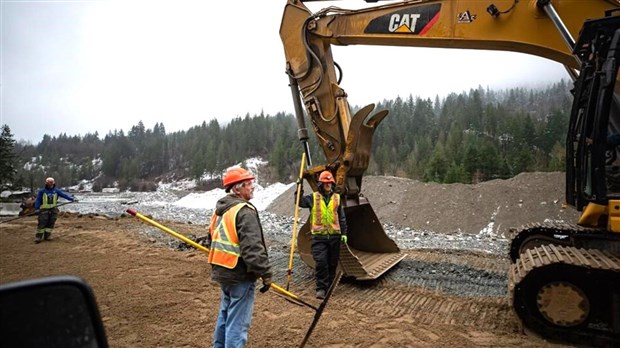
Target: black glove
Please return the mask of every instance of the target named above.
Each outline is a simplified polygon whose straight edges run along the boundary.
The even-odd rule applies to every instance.
[[[262,279],[263,286],[258,290],[262,293],[263,293],[267,292],[271,286],[272,282],[272,280],[270,276],[264,276]]]
[[[71,201],[76,203],[80,201],[76,198],[73,198],[73,201]]]
[[[36,215],[39,215],[40,213],[40,209],[39,211],[38,209],[34,211],[35,216]]]

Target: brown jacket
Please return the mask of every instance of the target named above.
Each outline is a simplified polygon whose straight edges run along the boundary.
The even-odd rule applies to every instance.
[[[233,285],[243,281],[254,281],[259,277],[271,277],[271,266],[269,261],[268,254],[258,213],[256,209],[245,206],[238,213],[236,219],[236,227],[241,251],[241,255],[235,269],[230,269],[217,265],[212,265],[212,279],[222,284]],[[254,207],[250,203],[235,195],[229,194],[219,200],[216,204],[216,208],[215,212],[218,216],[222,216],[227,210],[239,203],[246,203]],[[210,230],[208,241],[209,249],[211,246],[211,232]]]

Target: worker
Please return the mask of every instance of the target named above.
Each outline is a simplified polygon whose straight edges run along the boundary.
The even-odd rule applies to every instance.
[[[334,192],[335,181],[331,172],[323,171],[319,176],[318,191],[304,197],[302,188],[299,206],[303,208],[309,208],[311,217],[311,250],[315,265],[316,298],[324,299],[327,291],[334,279],[339,259],[340,243],[347,243],[347,225],[340,195]]]
[[[256,282],[259,276],[262,280],[261,294],[270,288],[272,281],[271,267],[260,221],[257,209],[248,201],[253,198],[254,186],[254,177],[248,170],[238,167],[228,168],[223,177],[223,186],[228,195],[218,200],[210,223],[207,243],[210,249],[208,261],[212,266],[212,279],[219,283],[221,288],[221,304],[215,328],[213,347],[245,347],[251,322],[255,295]]]
[[[58,196],[76,203],[78,200],[74,197],[56,188],[55,178],[49,177],[45,179],[45,186],[39,190],[36,198],[34,204],[35,213],[38,215],[38,224],[35,236],[35,243],[39,243],[44,240],[48,241],[52,239],[52,234],[58,215]]]

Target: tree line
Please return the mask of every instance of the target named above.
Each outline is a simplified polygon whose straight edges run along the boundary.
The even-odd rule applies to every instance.
[[[425,99],[411,96],[378,102],[376,110],[389,109],[389,115],[379,126],[375,133],[368,175],[391,175],[443,183],[473,183],[498,178],[508,178],[525,171],[564,171],[565,138],[572,99],[570,84],[563,80],[543,88],[514,88],[496,91],[480,87],[467,92],[453,93],[443,98]],[[153,128],[146,128],[141,120],[126,133],[122,130],[114,130],[102,137],[97,133],[88,133],[83,136],[47,135],[37,144],[15,141],[8,125],[3,125],[0,140],[0,185],[2,189],[40,186],[46,176],[53,176],[64,186],[77,185],[82,180],[95,181],[94,190],[115,185],[122,189],[153,190],[156,182],[192,178],[218,177],[226,168],[249,158],[260,157],[269,161],[267,181],[291,182],[297,176],[302,147],[297,138],[297,124],[293,115],[282,113],[271,115],[260,114],[235,118],[224,126],[214,119],[183,131],[167,133],[163,123],[156,123]],[[310,143],[314,163],[324,163],[323,153],[312,133]],[[210,188],[208,182],[203,182],[205,188]]]

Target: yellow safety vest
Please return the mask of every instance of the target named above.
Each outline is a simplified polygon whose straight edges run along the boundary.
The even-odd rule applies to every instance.
[[[315,235],[340,234],[340,228],[338,214],[338,210],[340,203],[340,195],[337,193],[333,193],[328,203],[326,204],[322,196],[319,192],[313,192],[313,200],[314,202],[312,210],[311,233]]]
[[[54,193],[52,196],[52,200],[50,203],[48,200],[49,197],[48,196],[45,192],[42,197],[42,205],[41,203],[40,209],[49,209],[53,208],[57,206],[58,194]]]
[[[209,263],[218,265],[232,270],[237,264],[241,251],[236,226],[236,217],[240,209],[246,206],[253,208],[246,203],[239,203],[226,211],[222,216],[218,216],[214,213],[211,219],[209,231],[211,235],[211,247],[208,259]]]

